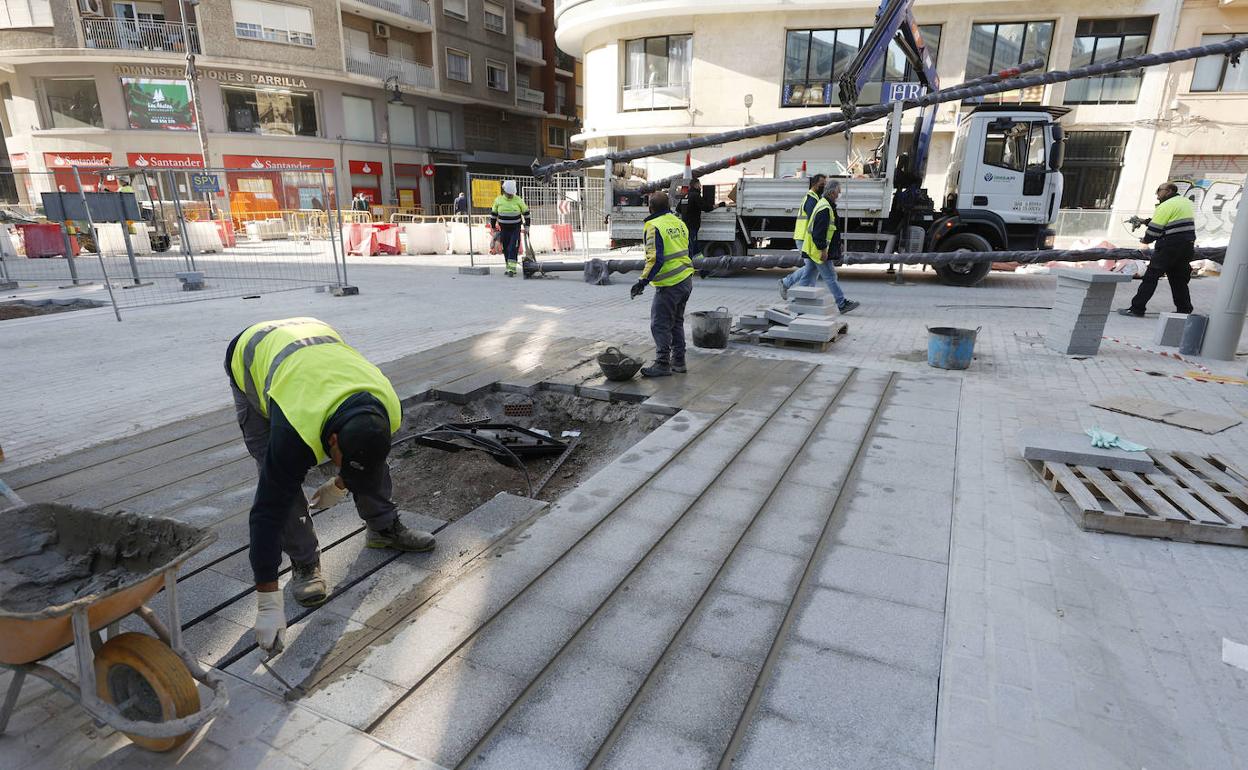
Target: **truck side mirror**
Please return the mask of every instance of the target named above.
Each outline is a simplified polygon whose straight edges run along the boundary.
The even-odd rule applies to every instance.
[[[1051,125],[1051,134],[1053,142],[1052,148],[1049,157],[1049,170],[1052,172],[1060,171],[1064,163],[1065,145],[1066,139],[1064,134],[1064,130],[1060,124],[1055,123]]]

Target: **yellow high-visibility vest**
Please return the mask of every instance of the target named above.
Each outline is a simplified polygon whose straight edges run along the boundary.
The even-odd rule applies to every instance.
[[[688,253],[689,241],[689,232],[683,221],[669,211],[663,215],[644,221],[644,232],[646,263],[642,275],[648,274],[657,258],[656,240],[662,240],[664,260],[657,274],[651,281],[651,285],[658,287],[672,286],[680,283],[693,274],[692,261]]]
[[[809,222],[805,210],[807,200],[814,198],[817,205],[821,197],[812,190],[808,190],[799,207],[797,218],[795,222],[793,236],[796,243],[800,245],[804,243]]]
[[[802,252],[816,263],[823,263],[821,252],[815,245],[813,227],[807,231]],[[826,198],[821,198],[811,214],[810,218],[812,225],[818,213],[825,210],[831,212],[832,206]],[[829,222],[825,242],[825,248],[830,248],[832,238],[836,231],[835,217],[829,212]]]

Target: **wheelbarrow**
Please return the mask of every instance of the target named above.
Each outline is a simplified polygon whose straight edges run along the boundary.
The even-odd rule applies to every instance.
[[[0,544],[0,667],[14,672],[0,711],[0,736],[4,733],[27,675],[38,676],[82,706],[100,724],[109,725],[143,748],[156,752],[173,750],[229,705],[224,681],[202,665],[183,647],[177,597],[177,570],[185,561],[214,541],[217,534],[168,519],[124,513],[108,514],[66,505],[45,503],[20,506],[0,513],[6,536]],[[77,683],[43,661],[71,644],[76,658]],[[121,619],[136,613],[154,633],[118,632]],[[168,610],[164,622],[145,603],[164,587]],[[197,682],[205,684],[211,694],[208,703],[201,706]]]

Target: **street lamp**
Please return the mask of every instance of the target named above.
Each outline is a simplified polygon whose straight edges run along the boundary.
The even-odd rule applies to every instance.
[[[399,81],[398,76],[393,75],[386,78],[384,87],[391,90],[385,113],[385,126],[391,194],[392,203],[398,206],[397,189],[397,184],[393,159],[393,146],[389,113],[391,105],[404,103],[399,87]]]

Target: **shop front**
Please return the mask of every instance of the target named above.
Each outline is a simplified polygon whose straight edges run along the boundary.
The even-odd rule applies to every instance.
[[[109,152],[44,152],[44,161],[47,169],[51,171],[56,189],[62,192],[79,192],[79,187],[75,177],[75,168],[82,183],[82,190],[87,192],[104,191],[116,191],[120,184],[114,175],[91,170],[113,167],[113,155]]]
[[[334,160],[327,158],[305,158],[226,154],[223,158],[233,208],[244,206],[255,212],[323,208],[336,205],[334,189]]]
[[[420,188],[422,178],[433,176],[434,167],[429,164],[416,164],[396,163],[394,169],[398,206],[402,209],[415,209],[421,207],[422,203]]]
[[[370,205],[380,205],[384,203],[384,198],[381,191],[381,181],[383,166],[380,162],[370,161],[350,160],[348,164],[350,175],[351,192],[353,200],[357,194],[363,194]]]
[[[203,159],[200,154],[180,153],[141,153],[131,152],[126,154],[128,166],[146,172],[177,171],[188,172],[203,168]],[[137,188],[146,180],[149,196],[168,201],[175,196],[189,200],[191,192],[185,174],[150,173],[137,175],[130,182]]]

